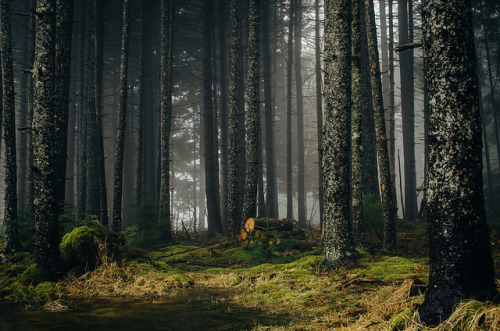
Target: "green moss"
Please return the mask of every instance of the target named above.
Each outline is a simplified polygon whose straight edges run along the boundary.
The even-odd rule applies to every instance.
[[[394,331],[398,331],[405,330],[406,328],[407,322],[413,317],[414,313],[412,309],[411,308],[407,308],[394,317],[391,321],[390,325],[390,329]]]
[[[30,294],[31,298],[35,301],[45,301],[49,300],[54,297],[56,290],[56,284],[52,282],[42,282],[37,285],[34,289],[29,292],[31,292]]]
[[[27,268],[22,272],[16,280],[19,283],[26,285],[31,285],[29,284],[35,285],[42,282],[53,278],[51,274],[38,266],[37,264],[33,263]]]
[[[119,257],[121,254],[122,239],[116,233],[99,223],[95,217],[90,217],[83,221],[69,233],[65,234],[61,241],[60,248],[61,258],[69,267],[83,270],[87,268],[93,269],[99,262],[100,257],[107,256],[108,258]]]

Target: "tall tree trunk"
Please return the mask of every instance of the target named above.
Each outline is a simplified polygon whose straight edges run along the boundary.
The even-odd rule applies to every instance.
[[[56,160],[54,146],[55,140],[54,109],[54,96],[55,88],[54,84],[55,72],[54,60],[55,54],[56,24],[56,0],[38,0],[36,10],[36,36],[35,59],[33,72],[34,84],[34,104],[33,135],[35,178],[35,196],[34,200],[35,222],[35,260],[41,268],[55,272],[60,267],[58,221],[58,207],[55,190],[56,186],[56,177],[54,171],[56,167]]]
[[[9,252],[17,251],[20,247],[18,223],[17,222],[17,175],[15,109],[13,66],[12,54],[11,25],[10,0],[1,0],[1,39],[2,43],[1,52],[1,70],[2,82],[3,118],[5,149],[5,201],[4,220],[5,238],[4,251]]]
[[[394,38],[393,15],[393,1],[390,0],[388,5],[389,17],[389,122],[389,148],[389,159],[390,179],[393,189],[394,187],[393,196],[393,205],[397,207],[397,195],[395,190],[396,186],[396,179],[395,162],[396,158],[395,153],[395,94],[394,67]],[[402,202],[403,197],[401,197]]]
[[[351,205],[350,184],[348,180],[350,171],[351,125],[351,22],[352,11],[351,1],[333,0],[325,0],[325,41],[324,50],[325,72],[324,76],[325,84],[325,122],[323,142],[323,169],[325,196],[325,206],[323,262],[323,266],[330,269],[340,267],[356,259],[354,244],[352,237],[350,218]]]
[[[230,74],[229,87],[228,122],[228,200],[227,204],[228,238],[235,239],[239,233],[241,227],[242,213],[242,199],[241,170],[243,166],[241,163],[243,151],[239,139],[241,123],[241,116],[244,112],[244,107],[241,97],[241,91],[243,84],[243,80],[241,46],[240,1],[236,0],[231,0],[230,15],[231,29],[229,63]]]
[[[141,39],[140,42],[140,51],[138,86],[138,105],[137,128],[137,142],[136,146],[137,156],[136,174],[135,195],[135,203],[139,204],[143,202],[144,181],[143,182],[144,172],[144,142],[145,100],[145,68],[146,62],[145,64],[146,56],[145,58],[146,46],[145,41],[147,37],[145,27],[146,16],[145,11],[145,0],[140,0],[140,18],[139,27],[140,31],[139,34]]]
[[[371,93],[370,68],[366,64],[369,60],[366,24],[366,19],[360,19],[361,31],[361,48],[360,52],[361,62],[362,106],[362,130],[364,134],[362,138],[363,150],[362,158],[363,168],[363,190],[364,196],[376,200],[380,200],[380,195],[378,173],[375,125],[372,98]],[[360,6],[361,17],[365,18],[366,14],[365,6]]]
[[[215,172],[217,160],[215,152],[215,141],[214,129],[217,133],[217,127],[214,128],[214,117],[213,96],[212,57],[212,38],[213,6],[213,2],[204,2],[203,46],[203,94],[204,136],[205,151],[204,156],[205,160],[206,204],[207,202],[208,218],[207,222],[208,228],[208,235],[211,236],[222,233],[222,226],[220,218],[219,191],[217,181],[218,173]]]
[[[301,53],[302,45],[302,0],[296,0],[295,15],[294,33],[295,39],[294,51],[295,55],[294,60],[295,70],[297,107],[296,111],[297,115],[297,162],[298,166],[297,185],[297,192],[298,220],[300,226],[305,227],[307,223],[307,196],[305,193],[305,169],[304,160],[305,156],[304,139],[304,115],[303,104],[302,81],[302,67],[301,63],[302,51]]]
[[[102,224],[108,226],[108,214],[107,191],[105,168],[104,143],[103,127],[102,122],[102,95],[103,73],[103,49],[104,19],[103,15],[105,10],[103,6],[104,2],[99,0],[94,0],[95,35],[94,39],[95,55],[94,73],[95,79],[95,111],[97,142],[96,140],[97,153],[96,157],[98,162],[99,197],[100,201],[100,211],[99,218]]]
[[[56,169],[57,182],[56,193],[56,199],[60,206],[60,213],[64,213],[64,205],[66,182],[67,147],[68,131],[69,86],[72,38],[74,0],[57,0],[56,39],[56,59],[55,57],[56,72],[54,105],[55,111],[55,128],[56,132],[55,143],[57,168]]]
[[[260,114],[260,100],[259,96],[260,68],[259,63],[260,54],[259,50],[260,44],[260,0],[250,0],[249,11],[249,35],[247,57],[248,55],[248,69],[246,89],[247,102],[246,113],[246,174],[243,207],[243,222],[249,218],[257,216],[257,195],[258,173],[258,158],[259,130],[258,125]]]
[[[324,201],[323,176],[321,167],[322,165],[322,155],[323,147],[322,140],[323,118],[322,88],[321,61],[320,31],[320,9],[319,0],[315,0],[315,65],[316,87],[316,108],[318,148],[317,150],[318,156],[319,175],[318,179],[319,183],[318,188],[319,210],[320,222],[321,230],[323,227]]]
[[[127,102],[127,82],[130,30],[129,5],[129,0],[123,0],[123,7],[122,35],[121,48],[119,100],[119,105],[117,117],[117,128],[115,158],[114,183],[113,200],[113,229],[117,232],[121,230],[122,224],[122,208],[123,164],[125,133]]]
[[[470,1],[425,0],[423,4],[423,40],[429,103],[429,181],[427,195],[428,227],[430,250],[430,263],[429,286],[424,302],[419,310],[421,319],[430,324],[436,324],[446,319],[459,301],[469,298],[484,299],[497,296],[489,237],[486,223],[483,197],[481,121],[478,98],[476,67]]]
[[[389,74],[388,43],[389,45],[387,26],[387,14],[385,8],[386,4],[386,0],[379,0],[380,24],[380,39],[381,61],[382,85],[383,97],[384,105],[388,105]],[[392,0],[387,1],[392,2]]]
[[[221,218],[223,226],[227,227],[228,185],[228,94],[229,96],[228,87],[227,60],[226,48],[227,38],[226,20],[227,10],[227,0],[219,0],[219,14],[220,18],[219,25],[219,33],[220,79],[220,128],[221,132],[220,147],[220,176],[221,198]]]
[[[409,220],[415,220],[417,216],[416,185],[415,154],[415,141],[414,132],[415,128],[414,111],[414,89],[413,66],[413,48],[400,52],[401,97],[402,120],[403,126],[404,172],[404,197],[405,213],[404,217]],[[402,45],[412,42],[409,37],[409,31],[410,27],[408,6],[411,6],[411,0],[398,0],[399,43]]]
[[[269,26],[269,17],[270,7],[269,0],[262,0],[261,17],[263,65],[264,89],[264,109],[265,133],[266,167],[266,204],[268,217],[278,217],[278,195],[276,179],[274,144],[274,113],[272,96],[271,65],[272,57],[270,47],[270,36],[271,32]]]
[[[351,50],[352,85],[351,92],[351,110],[352,122],[351,124],[352,154],[352,229],[354,242],[357,247],[364,247],[366,243],[363,221],[363,201],[362,178],[362,120],[362,115],[361,66],[360,56],[361,40],[360,21],[361,17],[360,12],[360,0],[352,0],[352,7]]]
[[[394,188],[390,180],[390,172],[388,154],[387,140],[382,93],[376,29],[375,16],[373,4],[373,0],[365,1],[365,11],[367,35],[369,54],[370,77],[376,132],[377,149],[380,181],[380,188],[384,218],[384,249],[388,251],[394,251],[396,240],[396,208],[393,203],[393,192]]]
[[[160,156],[160,201],[159,224],[162,242],[172,242],[170,206],[170,164],[169,164],[171,120],[172,112],[172,58],[173,36],[172,24],[174,0],[161,0],[161,69],[160,76],[161,98],[161,105]]]
[[[294,15],[294,0],[290,1],[288,36],[287,47],[287,62],[286,66],[287,94],[286,136],[286,144],[287,148],[286,161],[287,205],[287,218],[293,218],[293,174],[292,151],[292,97],[293,99],[292,90],[292,80],[293,58],[293,37]],[[322,186],[322,181],[320,181],[320,182]],[[321,162],[319,166],[321,167]]]
[[[34,213],[34,177],[33,166],[34,162],[33,147],[33,134],[29,133],[27,141],[27,172],[26,195],[26,212]],[[35,18],[30,15],[29,22],[29,26],[28,45],[27,49],[28,63],[33,65],[34,61],[35,41]],[[27,89],[27,123],[31,126],[33,118],[33,80],[28,76]],[[36,0],[29,0],[29,9],[33,11],[36,5]]]

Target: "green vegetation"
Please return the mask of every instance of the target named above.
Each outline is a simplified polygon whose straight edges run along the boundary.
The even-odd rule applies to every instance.
[[[419,323],[415,312],[423,301],[428,275],[425,223],[398,221],[398,255],[382,254],[369,249],[358,251],[360,257],[356,265],[330,272],[320,269],[322,257],[320,248],[301,251],[295,248],[300,240],[281,235],[273,239],[273,245],[269,245],[270,238],[257,238],[252,245],[227,241],[220,238],[200,242],[178,240],[176,245],[144,251],[127,249],[118,261],[109,258],[116,247],[110,244],[110,237],[119,238],[93,219],[88,219],[64,237],[61,247],[61,255],[76,254],[81,249],[95,249],[92,254],[74,256],[80,265],[94,261],[97,267],[79,276],[72,272],[56,282],[38,268],[28,253],[19,253],[7,256],[8,262],[0,266],[0,295],[3,300],[45,303],[45,309],[52,310],[67,309],[66,302],[76,297],[116,296],[121,297],[166,297],[188,288],[226,288],[237,289],[227,300],[244,307],[263,309],[269,313],[288,317],[287,324],[280,327],[256,324],[255,330],[318,330],[331,328],[349,330],[365,329],[402,330],[428,330]],[[493,330],[500,327],[500,308],[492,304],[470,301],[459,305],[455,313],[446,323],[438,326],[436,330],[461,329]],[[368,237],[373,245],[380,245],[373,230]],[[493,246],[495,261],[499,260],[500,248]],[[496,232],[492,231],[492,243],[497,242]],[[374,229],[370,224],[366,229]]]

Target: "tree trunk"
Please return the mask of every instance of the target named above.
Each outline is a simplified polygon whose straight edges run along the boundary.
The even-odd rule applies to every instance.
[[[169,181],[170,175],[169,155],[170,151],[170,137],[172,109],[172,58],[173,36],[172,24],[173,16],[173,5],[174,0],[162,0],[161,5],[161,71],[160,75],[161,97],[161,111],[160,150],[160,209],[158,222],[160,229],[160,237],[162,241],[167,243],[172,241],[170,206],[170,185]]]
[[[217,133],[217,127],[214,127],[214,117],[213,96],[212,57],[212,38],[211,27],[213,20],[213,2],[204,2],[203,47],[203,96],[204,134],[203,141],[205,148],[204,159],[205,157],[205,165],[206,199],[208,214],[208,218],[207,222],[208,228],[208,235],[211,236],[222,233],[222,226],[220,218],[219,189],[217,182],[218,173],[215,171],[217,160],[215,152],[215,141],[214,129]]]
[[[325,121],[323,141],[323,169],[325,197],[325,205],[323,261],[322,265],[328,269],[340,267],[356,259],[350,220],[351,203],[350,194],[350,184],[348,180],[350,172],[351,124],[351,22],[352,11],[351,1],[333,0],[325,0],[325,40],[324,51],[325,71],[324,75],[325,85]]]
[[[54,104],[55,112],[55,126],[56,134],[55,143],[57,168],[56,169],[57,182],[56,193],[56,199],[60,206],[60,213],[64,213],[64,205],[66,182],[66,174],[67,152],[68,128],[69,85],[73,23],[73,14],[74,0],[57,0],[56,39],[56,76]]]
[[[352,3],[351,54],[352,72],[351,110],[352,121],[351,125],[352,153],[352,229],[354,242],[357,247],[364,247],[366,243],[363,221],[363,211],[362,168],[362,115],[361,111],[362,103],[360,47],[361,49],[360,12],[360,0],[353,0]]]
[[[118,232],[121,231],[122,225],[122,205],[123,199],[122,195],[123,179],[123,164],[125,133],[126,119],[127,103],[127,82],[130,30],[129,5],[129,0],[124,0],[123,3],[122,40],[121,45],[120,78],[119,97],[119,105],[117,117],[117,127],[115,158],[114,183],[113,200],[113,230]]]
[[[324,201],[323,176],[321,167],[322,165],[322,155],[323,147],[322,140],[323,118],[322,86],[321,61],[320,31],[320,9],[319,0],[315,0],[315,65],[316,87],[316,109],[318,150],[317,148],[318,159],[319,175],[318,179],[319,183],[318,188],[319,212],[321,229],[323,227]]]
[[[274,147],[274,113],[272,96],[271,65],[272,57],[270,47],[270,40],[269,15],[270,9],[269,0],[261,0],[262,7],[261,12],[263,13],[261,18],[262,36],[263,69],[264,85],[264,110],[265,132],[266,166],[266,204],[268,217],[277,217],[279,212],[278,209],[278,194],[276,180],[275,158]]]
[[[56,271],[60,268],[58,218],[58,207],[55,190],[56,186],[56,177],[54,171],[56,167],[56,160],[54,146],[55,140],[54,109],[54,96],[55,88],[54,83],[55,73],[54,58],[55,54],[56,24],[56,0],[38,0],[36,10],[36,36],[35,59],[33,72],[34,84],[34,103],[33,136],[35,177],[35,196],[34,200],[35,222],[35,260],[41,268],[51,271]]]
[[[16,252],[20,247],[19,236],[19,232],[17,220],[17,179],[16,146],[15,108],[14,89],[13,66],[12,54],[11,25],[10,0],[1,0],[1,38],[2,42],[1,53],[1,70],[2,82],[3,118],[5,149],[5,200],[4,221],[5,237],[4,252]]]
[[[140,0],[140,18],[139,27],[140,31],[139,34],[141,39],[140,44],[139,56],[140,56],[139,64],[138,91],[138,105],[137,128],[137,140],[136,147],[137,157],[136,172],[135,195],[135,203],[139,204],[143,202],[144,184],[143,177],[144,179],[144,139],[145,105],[145,68],[146,64],[145,62],[146,58],[145,54],[146,50],[146,45],[145,41],[147,37],[145,27],[146,16],[145,11],[145,0]]]
[[[425,0],[423,4],[423,40],[429,103],[429,181],[427,193],[428,227],[430,250],[430,264],[429,287],[424,302],[419,310],[421,319],[428,324],[436,324],[446,319],[459,301],[469,298],[482,299],[498,295],[495,284],[492,258],[484,208],[482,172],[482,149],[480,113],[479,109],[471,8],[469,1]]]
[[[384,217],[384,249],[388,251],[393,251],[395,247],[396,237],[396,208],[393,203],[393,192],[394,188],[390,180],[390,171],[388,155],[387,140],[383,103],[377,40],[375,18],[373,0],[365,1],[365,11],[367,35],[369,53],[370,79],[371,83],[372,99],[375,120],[377,148],[382,206]]]
[[[219,13],[220,17],[219,30],[219,41],[220,47],[219,51],[220,61],[220,132],[221,137],[220,142],[220,168],[221,212],[221,220],[224,227],[227,227],[228,222],[227,218],[228,194],[228,93],[227,54],[226,55],[227,32],[226,30],[227,0],[219,0]]]
[[[292,90],[292,80],[293,58],[293,37],[294,15],[294,0],[290,1],[288,36],[287,47],[286,81],[287,79],[287,94],[286,137],[286,144],[287,148],[286,161],[286,170],[287,178],[286,176],[287,190],[287,218],[293,218],[293,177],[292,148],[292,97],[293,99]]]
[[[230,14],[231,30],[230,45],[229,66],[230,78],[229,83],[228,126],[228,200],[227,204],[228,238],[235,239],[239,233],[241,227],[242,213],[242,187],[240,178],[242,165],[241,163],[243,150],[238,137],[243,133],[239,130],[241,126],[241,116],[244,112],[244,105],[242,104],[241,93],[243,82],[241,47],[240,1],[236,0],[231,0]]]
[[[99,196],[100,202],[99,219],[103,225],[108,226],[108,215],[107,192],[105,166],[104,146],[102,118],[102,95],[103,73],[103,45],[104,23],[103,15],[105,11],[103,7],[104,2],[99,0],[94,0],[95,2],[94,10],[95,24],[95,36],[94,40],[95,50],[95,64],[94,68],[95,88],[95,109],[96,131],[96,142],[97,152],[96,156],[98,163]]]
[[[414,89],[413,66],[413,48],[399,52],[400,58],[401,92],[401,105],[403,132],[404,166],[404,197],[405,213],[404,217],[409,220],[415,220],[417,216],[416,185],[415,154],[415,141],[414,132],[415,128],[414,111]],[[413,41],[409,37],[409,31],[410,27],[408,5],[411,7],[411,0],[398,0],[399,42],[401,46]],[[390,139],[395,139],[391,135]]]
[[[305,169],[304,160],[305,156],[304,141],[304,114],[303,103],[301,63],[302,51],[301,53],[302,45],[302,0],[296,0],[295,13],[295,23],[294,27],[295,45],[294,49],[295,55],[294,60],[295,70],[297,107],[296,111],[297,115],[297,162],[298,166],[297,183],[297,195],[298,217],[299,224],[301,227],[305,227],[307,223],[307,196],[305,192]]]
[[[258,174],[258,145],[260,140],[258,135],[259,131],[258,125],[260,114],[259,84],[260,80],[260,68],[259,63],[260,54],[259,50],[260,44],[260,0],[250,0],[249,15],[249,35],[247,57],[248,55],[248,69],[246,89],[247,104],[246,111],[246,174],[243,207],[243,220],[247,220],[248,218],[257,216],[257,196]]]
[[[390,179],[393,189],[394,187],[393,196],[393,204],[396,208],[397,204],[397,195],[395,190],[396,186],[396,182],[395,161],[396,158],[395,153],[395,93],[394,70],[394,39],[393,16],[393,2],[389,0],[389,7],[388,5],[389,15],[389,122],[389,159]],[[401,195],[401,202],[403,198]]]

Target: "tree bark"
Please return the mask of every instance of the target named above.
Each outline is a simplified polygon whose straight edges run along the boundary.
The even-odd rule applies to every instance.
[[[364,1],[368,45],[369,53],[370,79],[371,83],[372,99],[376,130],[376,134],[378,161],[379,168],[380,188],[384,218],[384,249],[388,251],[394,251],[396,240],[396,208],[393,203],[393,192],[394,188],[390,180],[390,171],[388,155],[387,138],[385,123],[380,70],[377,41],[375,18],[373,0]]]
[[[266,168],[266,201],[267,217],[278,217],[278,194],[276,180],[275,158],[274,145],[274,113],[272,96],[271,65],[272,57],[270,47],[270,41],[269,14],[270,10],[269,0],[262,0],[262,14],[261,18],[262,36],[263,69],[264,83],[264,110],[265,132]]]
[[[287,91],[287,98],[286,141],[287,150],[286,159],[286,170],[287,178],[286,176],[287,190],[287,218],[293,218],[293,174],[292,151],[292,97],[293,99],[292,91],[293,47],[293,37],[294,15],[294,0],[290,0],[289,20],[287,50],[287,65],[286,69]],[[321,167],[321,162],[319,166]],[[322,135],[322,128],[321,133]]]
[[[248,69],[246,89],[247,102],[246,113],[246,174],[243,207],[243,222],[249,218],[257,216],[257,196],[258,174],[258,145],[260,141],[258,124],[260,115],[260,101],[259,96],[260,68],[259,63],[260,54],[259,50],[260,44],[260,0],[250,0],[249,13],[249,35],[247,57],[248,55]]]
[[[360,48],[361,48],[360,7],[360,0],[352,0],[352,6],[351,39],[351,60],[352,66],[351,83],[352,88],[351,105],[352,121],[351,125],[352,157],[352,169],[351,173],[352,181],[351,187],[352,193],[352,229],[354,242],[357,247],[364,247],[366,243],[363,221],[363,211],[362,166],[362,114],[361,110],[362,106],[361,73]]]
[[[318,150],[317,148],[318,159],[319,175],[318,179],[319,183],[318,188],[319,212],[321,229],[323,227],[324,201],[323,179],[323,175],[321,170],[323,145],[322,142],[323,116],[322,84],[321,63],[320,29],[320,9],[319,0],[315,0],[315,65],[316,87],[316,109]]]
[[[55,140],[54,109],[55,48],[56,30],[56,0],[38,0],[36,10],[36,27],[35,59],[33,72],[34,84],[34,102],[33,135],[35,177],[35,196],[34,200],[35,222],[35,260],[41,268],[51,271],[56,271],[60,268],[58,218],[58,207],[55,190],[56,186],[56,160],[54,146]]]
[[[127,103],[127,81],[130,31],[129,4],[130,6],[129,0],[124,0],[123,3],[122,39],[121,44],[120,78],[119,97],[119,105],[117,117],[117,127],[115,158],[114,180],[113,203],[113,230],[118,232],[121,231],[122,225],[122,205],[123,199],[122,195],[123,179],[123,163],[126,119]]]
[[[351,22],[352,11],[351,1],[333,0],[325,0],[325,40],[324,51],[325,71],[324,75],[325,85],[325,122],[323,140],[323,169],[325,197],[325,210],[323,247],[323,266],[328,269],[340,267],[355,260],[356,256],[352,235],[350,219],[351,210],[350,185],[348,180],[350,172],[351,126]]]
[[[305,227],[307,223],[307,196],[305,192],[305,168],[304,159],[305,155],[304,140],[304,114],[303,103],[302,80],[301,52],[302,46],[302,0],[296,0],[295,13],[294,35],[295,39],[294,52],[295,53],[294,60],[295,70],[296,90],[297,106],[296,110],[297,116],[297,162],[298,166],[297,181],[297,195],[298,217],[299,224],[301,227]]]
[[[161,100],[160,161],[160,209],[158,222],[160,229],[160,240],[167,243],[172,241],[170,201],[170,156],[170,139],[172,108],[172,60],[173,32],[172,28],[174,0],[162,0],[161,5],[161,73],[160,72]]]
[[[214,124],[213,92],[212,61],[212,37],[211,28],[213,20],[213,2],[204,2],[203,44],[203,102],[204,124],[204,137],[203,141],[205,148],[204,159],[205,157],[205,177],[206,199],[208,215],[207,223],[208,227],[208,236],[222,233],[222,226],[220,218],[219,189],[217,182],[218,172],[216,172],[216,166],[217,160],[215,152],[215,140],[214,129],[217,133],[217,128]]]
[[[56,198],[60,206],[60,213],[64,213],[64,205],[66,182],[66,174],[67,152],[68,128],[69,85],[71,56],[74,0],[57,0],[56,37],[56,78],[54,103],[55,111],[55,128],[56,132],[55,143],[57,168],[56,173],[57,179]]]
[[[14,85],[12,52],[10,0],[1,0],[1,39],[2,43],[1,52],[1,69],[2,83],[3,119],[5,150],[5,197],[4,222],[5,235],[4,252],[15,252],[20,248],[19,233],[17,218],[17,166],[15,112]]]
[[[430,249],[430,263],[429,286],[424,302],[419,310],[421,319],[428,324],[436,324],[446,319],[459,301],[469,298],[482,299],[498,295],[495,284],[492,258],[484,208],[482,172],[482,152],[481,127],[477,85],[476,66],[470,1],[461,1],[425,0],[423,4],[423,40],[429,103],[429,174],[427,192],[428,228]]]
[[[241,96],[241,91],[243,83],[241,47],[240,0],[231,0],[230,15],[231,28],[229,64],[230,73],[229,88],[228,121],[228,204],[227,211],[228,237],[235,240],[241,228],[242,212],[242,199],[241,170],[243,166],[241,163],[243,151],[238,137],[243,133],[239,130],[241,126],[241,116],[244,112]]]

